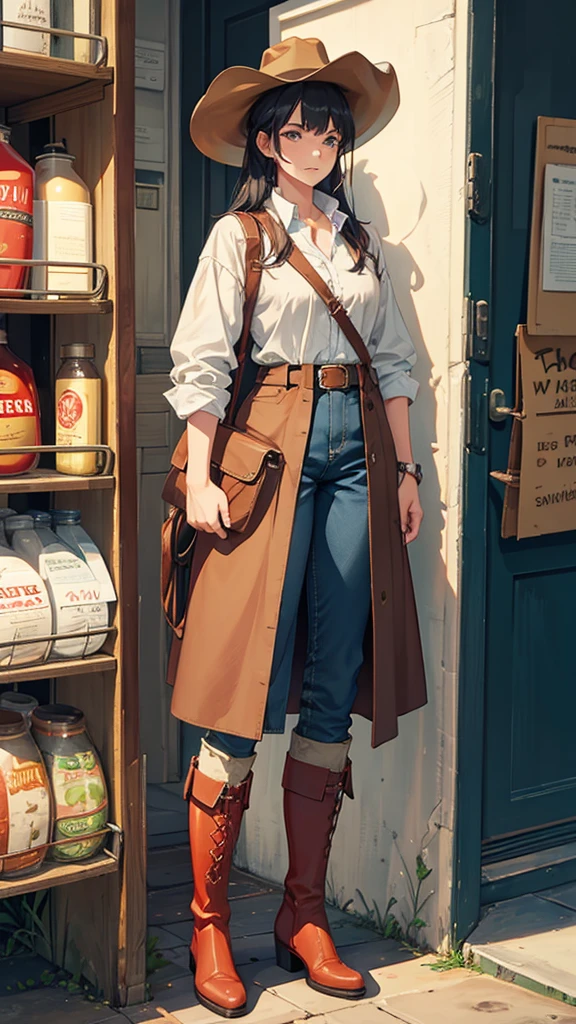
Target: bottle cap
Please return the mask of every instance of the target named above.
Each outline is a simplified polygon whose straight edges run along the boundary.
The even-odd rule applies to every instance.
[[[42,510],[28,509],[27,515],[33,519],[34,527],[41,526],[46,526],[51,527],[51,516],[49,512]]]
[[[72,509],[71,510],[61,509],[54,510],[51,510],[51,514],[54,525],[77,524],[81,522],[81,511]]]
[[[7,535],[16,530],[25,529],[34,530],[34,519],[28,515],[17,515],[15,516],[7,517],[4,522]]]
[[[64,737],[71,735],[76,735],[84,731],[85,721],[83,712],[79,709],[69,705],[61,704],[48,704],[40,706],[33,711],[31,721],[33,730],[47,735],[58,735]]]
[[[75,343],[71,344],[63,345],[60,348],[60,356],[62,359],[73,358],[86,358],[93,359],[95,355],[95,348],[94,344],[88,343]]]
[[[10,138],[12,129],[8,126],[0,123],[0,137],[3,141],[8,142]]]
[[[37,707],[39,703],[37,699],[31,695],[15,691],[11,691],[3,694],[0,698],[0,708],[23,714],[30,713],[33,709]]]
[[[71,160],[75,159],[74,155],[68,153],[66,139],[63,138],[61,141],[47,144],[43,147],[43,151],[36,157],[36,161],[41,160],[44,158],[56,156]]]

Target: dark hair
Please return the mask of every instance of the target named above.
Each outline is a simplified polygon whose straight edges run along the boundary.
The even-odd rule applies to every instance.
[[[348,216],[340,232],[356,255],[353,271],[362,271],[367,257],[371,259],[378,273],[376,258],[368,250],[370,239],[363,225],[357,218],[345,195],[343,157],[348,153],[354,153],[355,129],[351,111],[343,91],[334,84],[320,81],[308,82],[304,81],[280,86],[266,92],[254,103],[248,114],[246,147],[241,171],[233,193],[228,212],[261,210],[276,184],[276,161],[262,154],[255,141],[260,130],[273,139],[276,151],[281,152],[280,131],[298,105],[302,104],[302,123],[306,129],[326,133],[331,118],[341,137],[338,149],[338,157],[331,173],[315,187],[328,195],[336,195],[341,209]],[[291,242],[283,228],[274,223],[275,236],[272,240],[272,247],[277,263],[283,262],[289,254]]]

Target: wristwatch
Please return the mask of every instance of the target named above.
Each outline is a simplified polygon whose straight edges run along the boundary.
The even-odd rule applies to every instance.
[[[400,486],[406,472],[415,477],[418,485],[420,484],[423,478],[423,474],[421,464],[412,462],[397,461],[397,467],[399,475],[398,483]]]

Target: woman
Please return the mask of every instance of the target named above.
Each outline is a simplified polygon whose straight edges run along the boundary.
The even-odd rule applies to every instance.
[[[231,956],[227,888],[232,853],[248,801],[256,744],[263,731],[283,733],[286,710],[299,710],[282,779],[289,858],[284,900],[274,925],[278,963],[289,970],[305,969],[309,985],[323,992],[356,1000],[366,992],[362,976],[342,963],[333,945],[324,909],[324,889],[329,849],[343,793],[352,797],[349,730],[353,710],[373,719],[373,746],[397,734],[397,716],[425,704],[425,680],[406,545],[417,536],[422,516],[418,493],[421,471],[411,451],[408,408],[419,388],[409,374],[416,355],[394,298],[377,232],[358,221],[345,195],[343,157],[384,127],[399,106],[394,70],[381,71],[357,52],[330,62],[320,41],[293,37],[265,50],[260,69],[228,68],[215,79],[191,116],[191,135],[205,156],[242,167],[230,210],[216,222],[206,243],[172,343],[174,387],[165,394],[181,419],[187,419],[187,519],[197,532],[184,636],[172,664],[175,683],[172,711],[177,717],[208,729],[186,780],[194,883],[191,961],[198,1000],[225,1018],[246,1013],[246,995]],[[235,210],[265,216],[261,281],[252,320],[253,360],[259,366],[256,384],[237,413],[235,423],[270,438],[283,452],[285,463],[279,487],[255,529],[245,534],[231,532],[226,494],[209,478],[210,457],[217,423],[224,418],[241,327],[246,273],[246,236]],[[314,288],[288,261],[298,249],[340,302],[329,309]],[[371,364],[360,363],[338,309],[341,303],[367,348]],[[299,663],[299,606],[302,595],[308,604],[305,659]]]

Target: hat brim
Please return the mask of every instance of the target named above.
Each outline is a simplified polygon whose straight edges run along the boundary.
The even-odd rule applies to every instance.
[[[389,123],[399,106],[399,90],[395,70],[389,63],[381,70],[360,53],[352,51],[307,74],[295,73],[289,77],[272,76],[253,68],[236,66],[223,70],[213,81],[193,110],[190,121],[190,132],[193,142],[204,155],[215,161],[233,166],[242,166],[246,142],[246,123],[249,110],[260,95],[281,85],[301,81],[325,81],[338,86],[345,92],[354,119],[357,147],[371,139]]]

